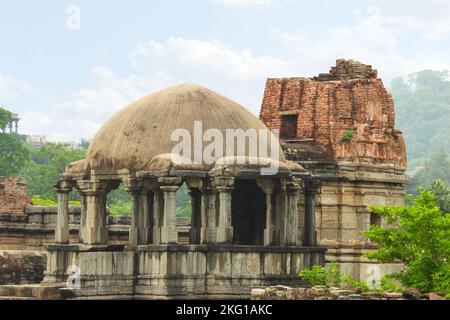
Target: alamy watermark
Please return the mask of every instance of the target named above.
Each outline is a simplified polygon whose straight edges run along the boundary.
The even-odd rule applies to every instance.
[[[68,267],[67,272],[68,276],[67,281],[67,288],[74,289],[81,289],[81,270],[79,266],[75,265],[72,265]]]
[[[80,30],[81,28],[81,8],[77,5],[71,5],[67,7],[66,11],[68,15],[66,22],[66,25],[69,30]]]
[[[204,131],[202,121],[194,121],[193,132],[182,128],[173,131],[171,135],[171,141],[178,142],[172,150],[171,159],[175,164],[199,164],[208,165],[219,164],[230,165],[234,164],[241,165],[254,165],[259,166],[261,175],[276,175],[279,171],[279,164],[280,148],[278,140],[278,131],[273,132],[268,129],[229,129],[223,130],[211,128]]]

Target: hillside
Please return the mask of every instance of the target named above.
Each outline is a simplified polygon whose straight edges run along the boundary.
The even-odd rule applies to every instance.
[[[404,78],[398,78],[394,79],[391,85],[391,91],[396,105],[397,123],[396,127],[403,131],[407,146],[407,153],[408,157],[409,171],[414,171],[417,166],[423,166],[433,153],[438,151],[450,153],[450,84],[448,72],[442,72],[429,70],[425,70],[420,72],[412,74]]]

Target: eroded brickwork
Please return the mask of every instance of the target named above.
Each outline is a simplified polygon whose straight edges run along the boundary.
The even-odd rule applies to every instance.
[[[377,71],[368,66],[352,60],[337,60],[337,66],[332,68],[329,74],[323,74],[313,78],[272,78],[267,80],[260,118],[271,130],[276,129],[282,131],[283,117],[297,116],[297,135],[295,139],[287,136],[286,140],[294,140],[311,141],[326,148],[329,160],[335,160],[339,162],[350,162],[360,164],[386,164],[391,165],[398,169],[406,169],[406,151],[404,141],[400,131],[395,130],[395,116],[393,98],[385,88],[381,79],[377,78]],[[349,130],[353,130],[351,141],[343,141],[344,134]]]
[[[28,197],[26,184],[25,180],[18,178],[0,177],[0,214],[24,214],[27,207],[30,203],[30,198]]]

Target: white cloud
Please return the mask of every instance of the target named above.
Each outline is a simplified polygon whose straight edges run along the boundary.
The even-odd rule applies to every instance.
[[[254,55],[249,49],[234,50],[222,42],[217,40],[209,41],[176,37],[171,37],[161,43],[153,41],[139,43],[136,48],[130,56],[133,66],[149,75],[163,72],[167,77],[166,86],[186,82],[195,82],[220,92],[241,103],[256,114],[258,114],[266,77],[285,74],[289,71],[289,65],[275,57]]]
[[[212,0],[213,3],[227,7],[232,8],[238,8],[242,9],[249,8],[253,8],[257,7],[261,8],[268,8],[272,6],[273,2],[273,0]]]
[[[16,98],[21,95],[32,95],[37,94],[37,90],[30,85],[26,82],[7,75],[0,74],[0,99],[7,100],[11,100]]]
[[[380,75],[388,86],[394,77],[427,68],[436,68],[441,69],[446,63],[435,60],[430,62],[427,56],[420,56],[414,52],[402,53],[399,47],[403,31],[391,22],[395,20],[392,16],[386,16],[381,8],[376,5],[371,5],[362,10],[355,10],[359,21],[352,25],[344,25],[332,27],[325,31],[322,37],[310,36],[306,30],[300,30],[293,32],[283,31],[273,27],[272,33],[278,40],[286,45],[286,50],[290,51],[291,65],[296,70],[301,70],[301,74],[308,76],[327,71],[337,58],[355,59],[367,64],[371,64],[374,68],[378,69]],[[407,21],[411,18],[404,17],[402,21]]]

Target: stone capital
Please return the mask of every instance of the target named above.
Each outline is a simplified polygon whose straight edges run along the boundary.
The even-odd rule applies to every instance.
[[[234,189],[235,177],[221,176],[219,177],[215,177],[214,180],[214,184],[216,189],[220,192],[230,192]]]
[[[78,190],[82,193],[86,195],[103,194],[107,193],[109,189],[108,186],[108,182],[104,181],[92,180],[81,180],[76,182],[76,186]]]
[[[74,182],[69,180],[60,180],[56,182],[56,183],[53,187],[56,193],[68,193],[73,190],[72,189],[74,185]]]
[[[162,187],[160,188],[167,186],[173,186],[178,188],[182,185],[183,181],[181,177],[161,177],[159,178],[158,179],[158,184]]]
[[[131,194],[135,194],[140,193],[141,189],[142,191],[143,185],[142,180],[141,180],[137,178],[126,178],[122,181],[124,181],[124,190]]]
[[[298,179],[294,179],[286,181],[286,191],[288,194],[292,194],[299,193],[302,188],[301,181]]]

